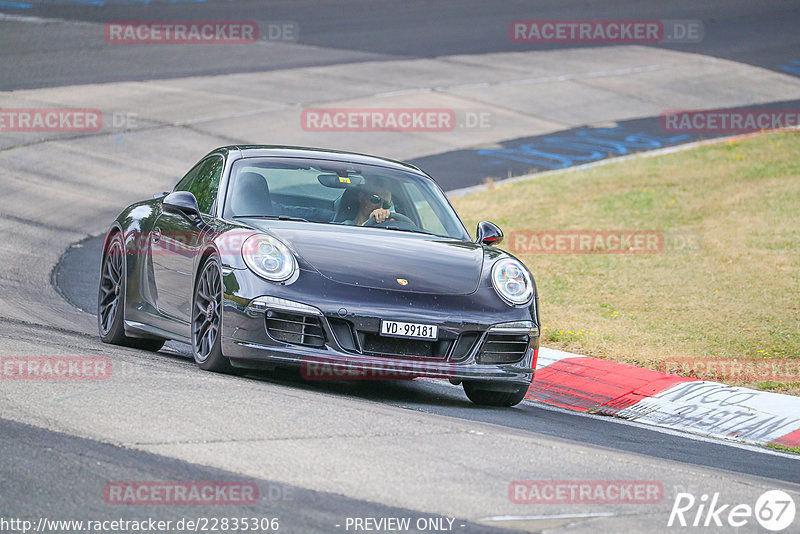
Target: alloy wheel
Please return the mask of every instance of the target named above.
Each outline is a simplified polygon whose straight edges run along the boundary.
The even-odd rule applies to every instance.
[[[100,286],[101,295],[99,306],[100,323],[104,334],[109,332],[113,325],[118,312],[121,299],[123,268],[123,253],[122,246],[119,240],[115,239],[112,242],[106,255],[102,270]]]
[[[221,281],[218,267],[216,261],[207,261],[197,285],[193,314],[192,327],[193,343],[197,362],[204,362],[213,351],[219,332],[221,321]]]

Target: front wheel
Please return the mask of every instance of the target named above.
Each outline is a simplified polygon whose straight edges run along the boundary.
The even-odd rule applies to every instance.
[[[165,343],[165,339],[155,338],[134,338],[126,336],[124,330],[124,313],[126,280],[124,260],[125,254],[123,243],[120,234],[115,234],[112,238],[104,255],[101,270],[101,277],[99,285],[97,314],[99,335],[102,341],[106,343],[125,346],[153,351],[158,351]]]
[[[201,369],[229,374],[233,369],[228,358],[223,355],[221,347],[222,303],[222,289],[221,268],[218,256],[210,255],[202,267],[200,275],[196,281],[192,309],[192,348],[195,361]]]
[[[465,381],[463,383],[464,390],[468,398],[475,404],[485,406],[510,407],[518,404],[524,399],[528,389],[528,385],[524,384],[505,386],[501,386],[487,382]]]

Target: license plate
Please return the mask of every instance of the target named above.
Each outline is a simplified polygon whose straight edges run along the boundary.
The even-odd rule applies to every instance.
[[[381,323],[381,329],[380,333],[382,336],[412,338],[436,340],[438,336],[438,326],[430,325],[383,320]]]

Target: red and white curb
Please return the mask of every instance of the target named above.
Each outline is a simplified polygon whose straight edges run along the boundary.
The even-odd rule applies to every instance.
[[[538,355],[536,375],[525,398],[573,410],[616,417],[648,424],[720,438],[759,444],[774,444],[795,447],[800,446],[800,397],[760,391],[675,375],[541,347]]]

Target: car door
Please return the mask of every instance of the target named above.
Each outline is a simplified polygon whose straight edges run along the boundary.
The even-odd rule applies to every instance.
[[[169,212],[162,210],[154,224],[151,240],[154,279],[157,293],[157,308],[162,315],[173,322],[171,331],[188,337],[193,289],[192,282],[195,260],[203,243],[204,233],[208,233],[208,227],[180,213]],[[210,218],[214,205],[224,162],[221,156],[215,155],[202,160],[176,186],[175,191],[189,191],[196,197],[199,209],[205,220]]]

